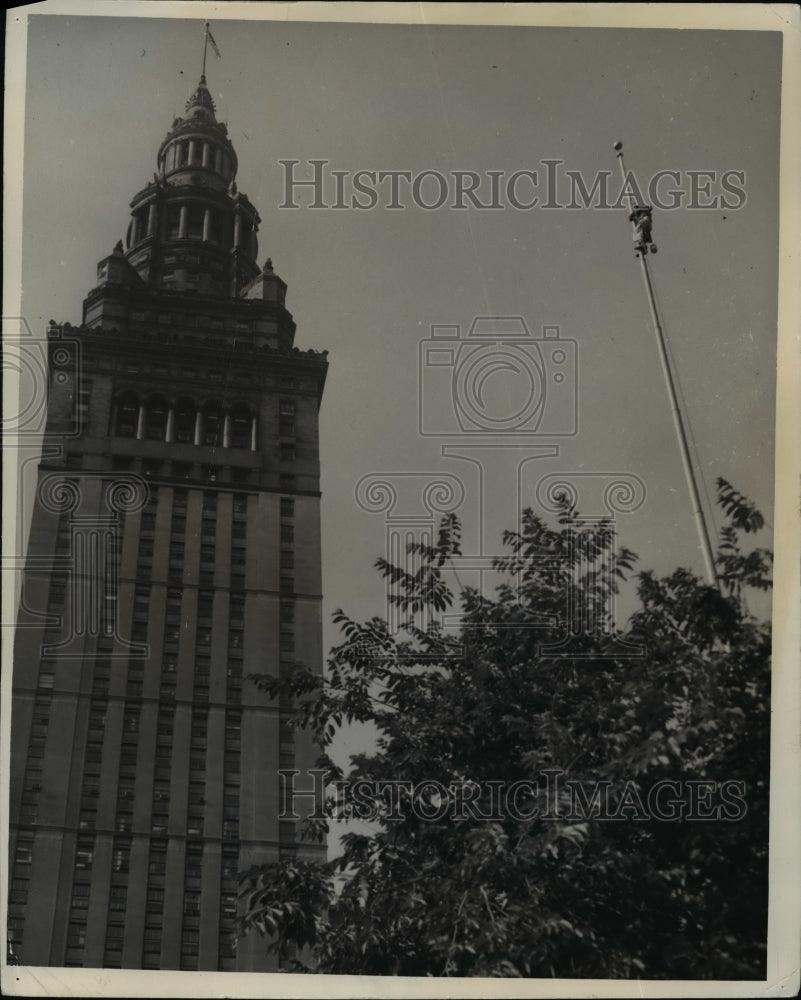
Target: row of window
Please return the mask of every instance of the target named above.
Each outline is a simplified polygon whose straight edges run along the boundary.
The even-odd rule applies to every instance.
[[[238,403],[227,409],[221,403],[212,401],[199,408],[192,399],[182,398],[172,403],[160,395],[142,401],[133,391],[123,393],[116,401],[113,410],[112,433],[121,437],[225,447],[246,448],[254,447],[254,414],[246,403]]]
[[[178,461],[163,461],[159,459],[140,459],[130,456],[112,455],[111,466],[113,471],[140,472],[149,479],[155,477],[188,481],[194,480],[206,484],[213,484],[217,482],[228,482],[236,486],[246,486],[254,480],[255,470],[245,467],[229,467],[222,465],[196,464]],[[279,481],[282,489],[294,490],[298,483],[295,475],[280,474]],[[79,469],[82,465],[82,455],[67,455],[67,467]]]
[[[130,853],[130,829],[134,795],[140,708],[135,704],[127,704],[123,720],[122,743],[116,822],[118,833],[114,843],[112,865],[114,880],[109,901],[109,918],[104,965],[111,967],[120,963],[123,925],[114,923],[114,915],[125,911]],[[79,836],[75,859],[75,878],[67,964],[80,965],[86,936],[83,912],[88,906],[88,884],[84,881],[94,862],[94,843],[91,831],[99,793],[99,771],[106,720],[105,702],[95,697],[91,703],[81,815],[84,832]],[[229,707],[225,730],[223,821],[224,853],[220,918],[220,968],[233,968],[235,952],[231,934],[236,910],[236,875],[238,864],[238,797],[241,712]],[[152,833],[165,832],[169,807],[173,707],[167,700],[160,707],[157,728],[156,776],[154,785]],[[189,790],[187,834],[199,837],[203,835],[203,798],[205,762],[206,711],[198,704],[192,717],[192,779]],[[190,924],[199,910],[199,882],[201,871],[197,850],[187,850],[185,924],[182,934],[182,952],[187,968],[193,967],[197,933]],[[152,914],[163,901],[163,879],[166,868],[166,841],[152,843],[148,880],[148,911]],[[231,598],[229,617],[229,644],[234,655],[238,655],[244,623],[244,595],[234,594]],[[172,515],[174,558],[179,556],[177,539],[185,537],[186,493],[177,492]],[[180,625],[182,588],[172,586],[167,593],[165,640],[174,636],[166,631]],[[232,550],[246,542],[246,496],[235,497]],[[161,930],[155,925],[148,926],[143,963],[157,967]],[[146,620],[149,607],[149,586],[138,584],[134,598],[135,616]],[[227,670],[228,702],[241,684],[242,662],[232,659]],[[107,693],[109,660],[98,660],[93,695]],[[34,707],[34,727],[46,726],[50,694],[42,692]],[[212,617],[213,590],[203,590],[198,595],[199,620]],[[202,545],[214,544],[215,518],[209,517],[202,520]],[[293,498],[281,499],[282,528],[292,528]],[[208,674],[209,660],[200,657],[196,679],[198,696]],[[20,840],[16,857],[30,864],[32,837]],[[282,600],[280,618],[288,626],[295,619],[293,602]],[[24,899],[26,880],[17,874],[14,899]],[[157,492],[142,517],[155,524]],[[26,786],[25,795],[39,793],[34,768]],[[204,511],[216,513],[216,494],[204,496]],[[57,603],[63,600],[63,581],[55,583],[54,598]],[[198,622],[198,640],[205,641],[209,624]],[[291,543],[292,531],[281,530],[284,543]],[[129,672],[140,668],[142,663],[129,662]]]
[[[226,752],[224,760],[223,838],[219,917],[218,962],[220,970],[235,969],[235,942],[231,933],[236,915],[237,903],[239,847],[239,826],[238,822],[240,777],[240,752],[231,753],[241,736],[241,713],[231,709],[226,712]],[[233,702],[241,686],[242,661],[233,661],[234,670],[227,671],[226,699],[229,704]],[[241,621],[244,625],[245,602],[242,596],[232,596],[230,622]],[[237,539],[232,535],[232,585]],[[246,533],[246,522],[242,521],[240,525],[240,537]]]
[[[161,158],[161,167],[166,171],[184,167],[206,167],[214,170],[228,179],[232,179],[234,162],[228,150],[223,146],[206,139],[181,139],[173,142],[166,148]]]

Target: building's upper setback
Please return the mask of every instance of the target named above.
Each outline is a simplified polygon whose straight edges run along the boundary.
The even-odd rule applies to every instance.
[[[133,198],[126,238],[98,264],[97,284],[84,299],[82,327],[52,325],[54,338],[80,340],[82,371],[94,379],[93,394],[110,374],[114,387],[110,421],[102,427],[90,415],[80,451],[108,455],[108,444],[98,447],[102,438],[115,438],[116,469],[126,468],[125,455],[143,457],[147,452],[117,446],[125,438],[176,445],[230,447],[228,479],[267,489],[313,491],[319,488],[316,460],[316,419],[327,370],[327,352],[295,348],[295,322],[286,307],[286,287],[268,258],[261,267],[257,262],[259,214],[236,185],[237,157],[224,123],[217,120],[205,76],[201,77],[182,117],[176,118],[157,152],[157,173]],[[275,429],[287,409],[293,409],[299,433],[297,455],[279,444]],[[74,414],[59,411],[58,399],[50,399],[54,406],[48,430],[52,435],[66,434]],[[184,476],[179,462],[206,462],[195,452],[180,455],[170,450],[180,478],[203,479],[196,469]],[[313,437],[314,462],[303,462],[303,424]]]
[[[214,104],[204,75],[187,103],[185,116],[175,119],[157,154],[157,174],[131,201],[132,214],[124,246],[120,243],[113,254],[98,264],[98,287],[88,295],[84,307],[84,323],[91,327],[125,320],[126,291],[190,292],[207,298],[256,300],[269,303],[278,327],[263,326],[259,331],[268,335],[264,343],[284,347],[291,346],[295,327],[284,307],[286,286],[273,272],[269,260],[262,269],[257,265],[259,215],[247,197],[236,189],[237,157],[224,123],[216,121]]]

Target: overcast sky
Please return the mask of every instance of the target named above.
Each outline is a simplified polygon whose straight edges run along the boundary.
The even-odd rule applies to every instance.
[[[475,468],[440,453],[448,438],[420,437],[417,418],[419,345],[434,324],[469,326],[475,315],[521,315],[533,332],[551,324],[577,343],[579,434],[560,440],[560,455],[530,463],[521,485],[528,505],[541,475],[568,471],[632,473],[646,484],[646,503],[620,522],[620,540],[640,554],[642,566],[668,571],[679,564],[703,568],[626,210],[516,210],[502,194],[502,210],[424,210],[401,185],[402,210],[390,210],[386,183],[373,210],[311,210],[311,192],[297,191],[298,210],[284,210],[286,159],[298,160],[297,176],[309,177],[309,159],[326,159],[330,170],[474,171],[483,178],[480,199],[488,201],[488,173],[521,170],[538,170],[539,191],[523,179],[517,189],[521,202],[544,193],[545,159],[559,159],[591,183],[598,171],[613,171],[609,187],[615,199],[620,186],[612,143],[619,138],[643,187],[659,170],[678,170],[685,202],[690,192],[689,170],[742,171],[746,202],[739,208],[655,210],[653,275],[706,488],[723,475],[771,514],[772,488],[777,272],[780,34],[748,32],[246,22],[218,19],[211,26],[223,58],[208,57],[207,81],[239,156],[238,184],[261,212],[260,263],[269,255],[289,287],[288,302],[298,326],[296,345],[329,350],[330,371],[320,415],[325,622],[339,605],[356,617],[383,612],[383,586],[371,566],[384,547],[383,515],[363,513],[354,502],[354,485],[369,472],[447,472],[462,479],[466,491],[461,513],[470,552],[480,514]],[[51,319],[80,323],[82,299],[94,284],[96,263],[126,233],[129,200],[152,178],[158,146],[197,82],[201,67],[203,20],[32,15],[29,27],[24,196],[23,312],[37,331]],[[485,515],[485,555],[495,552],[517,504],[515,465],[494,468]],[[556,200],[570,201],[562,173]],[[427,183],[421,197],[433,202],[438,188]],[[336,200],[329,174],[325,199]],[[713,179],[711,196],[725,193]]]

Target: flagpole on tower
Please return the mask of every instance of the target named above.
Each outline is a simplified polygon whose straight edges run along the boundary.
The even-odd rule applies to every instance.
[[[210,22],[206,21],[205,26],[202,73],[203,78],[205,79],[206,62],[208,46],[210,45],[217,59],[221,59],[221,52],[210,30]]]
[[[627,190],[633,231],[635,255],[639,258],[652,319],[661,363],[671,407],[673,420],[697,530],[709,584],[720,589],[720,584],[715,571],[715,564],[704,512],[701,503],[674,381],[667,352],[665,338],[656,304],[647,258],[649,253],[658,251],[651,238],[652,218],[652,207],[637,204],[629,186],[629,176],[625,170],[621,141],[614,143],[623,181],[623,191]]]

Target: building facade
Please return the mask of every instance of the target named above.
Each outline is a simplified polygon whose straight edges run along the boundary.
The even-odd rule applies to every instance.
[[[295,824],[279,818],[279,767],[309,768],[316,748],[287,722],[289,709],[259,692],[247,674],[290,671],[298,660],[319,670],[322,663],[318,416],[327,368],[326,355],[294,347],[295,325],[285,305],[286,287],[269,262],[257,265],[259,214],[236,186],[237,157],[203,78],[157,152],[157,174],[133,199],[127,237],[98,266],[98,282],[84,300],[81,326],[50,324],[48,415],[22,591],[13,677],[8,928],[12,960],[26,965],[217,970],[269,970],[263,940],[234,941],[238,872],[299,850],[309,857],[321,856],[323,845],[298,847]]]

